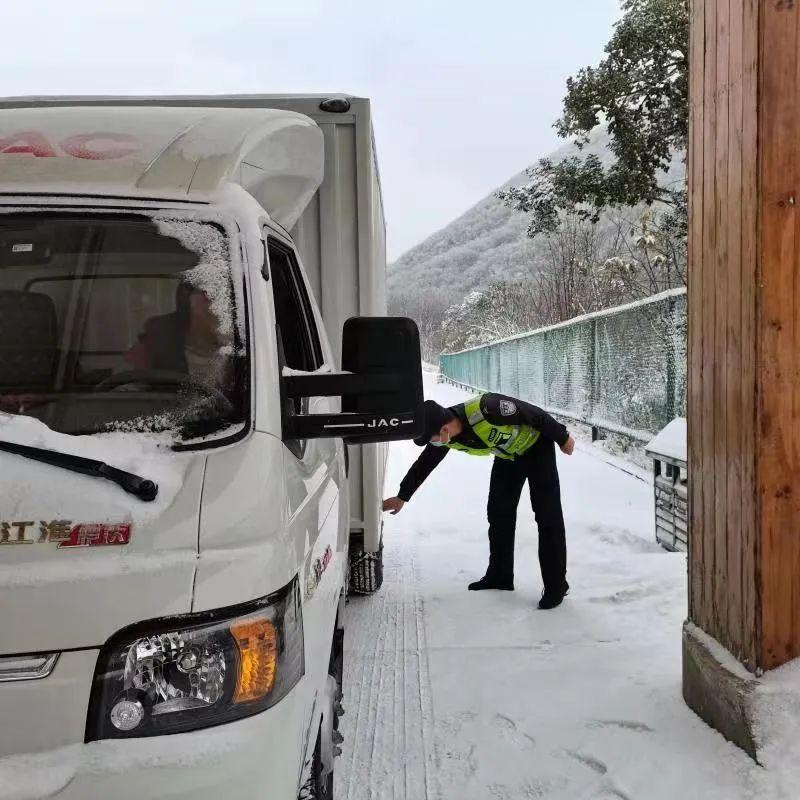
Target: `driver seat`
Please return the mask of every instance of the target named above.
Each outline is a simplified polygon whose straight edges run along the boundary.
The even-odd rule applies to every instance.
[[[52,299],[46,294],[12,290],[0,290],[0,390],[14,390],[19,391],[52,389],[58,353],[58,336],[56,310]]]

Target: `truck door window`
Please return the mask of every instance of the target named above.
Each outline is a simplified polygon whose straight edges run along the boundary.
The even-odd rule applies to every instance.
[[[323,362],[321,347],[311,305],[297,261],[291,250],[281,243],[270,237],[267,243],[268,254],[276,317],[284,352],[285,365],[292,369],[310,372],[319,368]]]

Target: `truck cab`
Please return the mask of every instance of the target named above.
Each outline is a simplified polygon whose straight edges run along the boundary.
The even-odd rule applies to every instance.
[[[92,798],[229,797],[330,797],[341,694],[342,629],[351,527],[348,444],[377,443],[416,436],[422,396],[418,335],[411,320],[353,317],[335,331],[339,360],[290,229],[296,228],[323,181],[328,153],[319,124],[286,108],[68,106],[0,109],[0,594],[0,782],[22,797]]]

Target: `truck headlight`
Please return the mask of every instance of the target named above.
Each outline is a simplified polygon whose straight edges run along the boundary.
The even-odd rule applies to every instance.
[[[102,649],[97,662],[87,724],[86,741],[160,735],[213,726],[258,713],[277,703],[295,686],[304,673],[304,657],[302,615],[297,578],[283,589],[256,602],[211,612],[181,616],[139,624],[116,633]]]

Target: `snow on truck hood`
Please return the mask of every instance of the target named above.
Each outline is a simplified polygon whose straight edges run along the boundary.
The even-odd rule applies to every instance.
[[[172,502],[181,486],[188,461],[187,456],[171,451],[171,436],[114,433],[77,436],[58,433],[32,417],[0,413],[0,441],[43,448],[106,462],[116,467],[152,480],[160,487],[154,502],[142,502],[109,481],[90,478],[0,451],[0,510],[17,518],[36,507],[39,515],[76,518],[92,514],[100,521],[115,518],[138,524],[144,523],[160,515]]]
[[[33,418],[0,414],[0,440],[96,459],[155,482],[160,490],[154,502],[144,502],[108,480],[83,475],[0,451],[0,591],[3,597],[3,624],[0,628],[0,654],[34,652],[100,645],[118,629],[139,620],[190,611],[198,545],[198,513],[201,496],[204,456],[196,453],[175,453],[164,436],[118,433],[72,436],[57,433]]]

